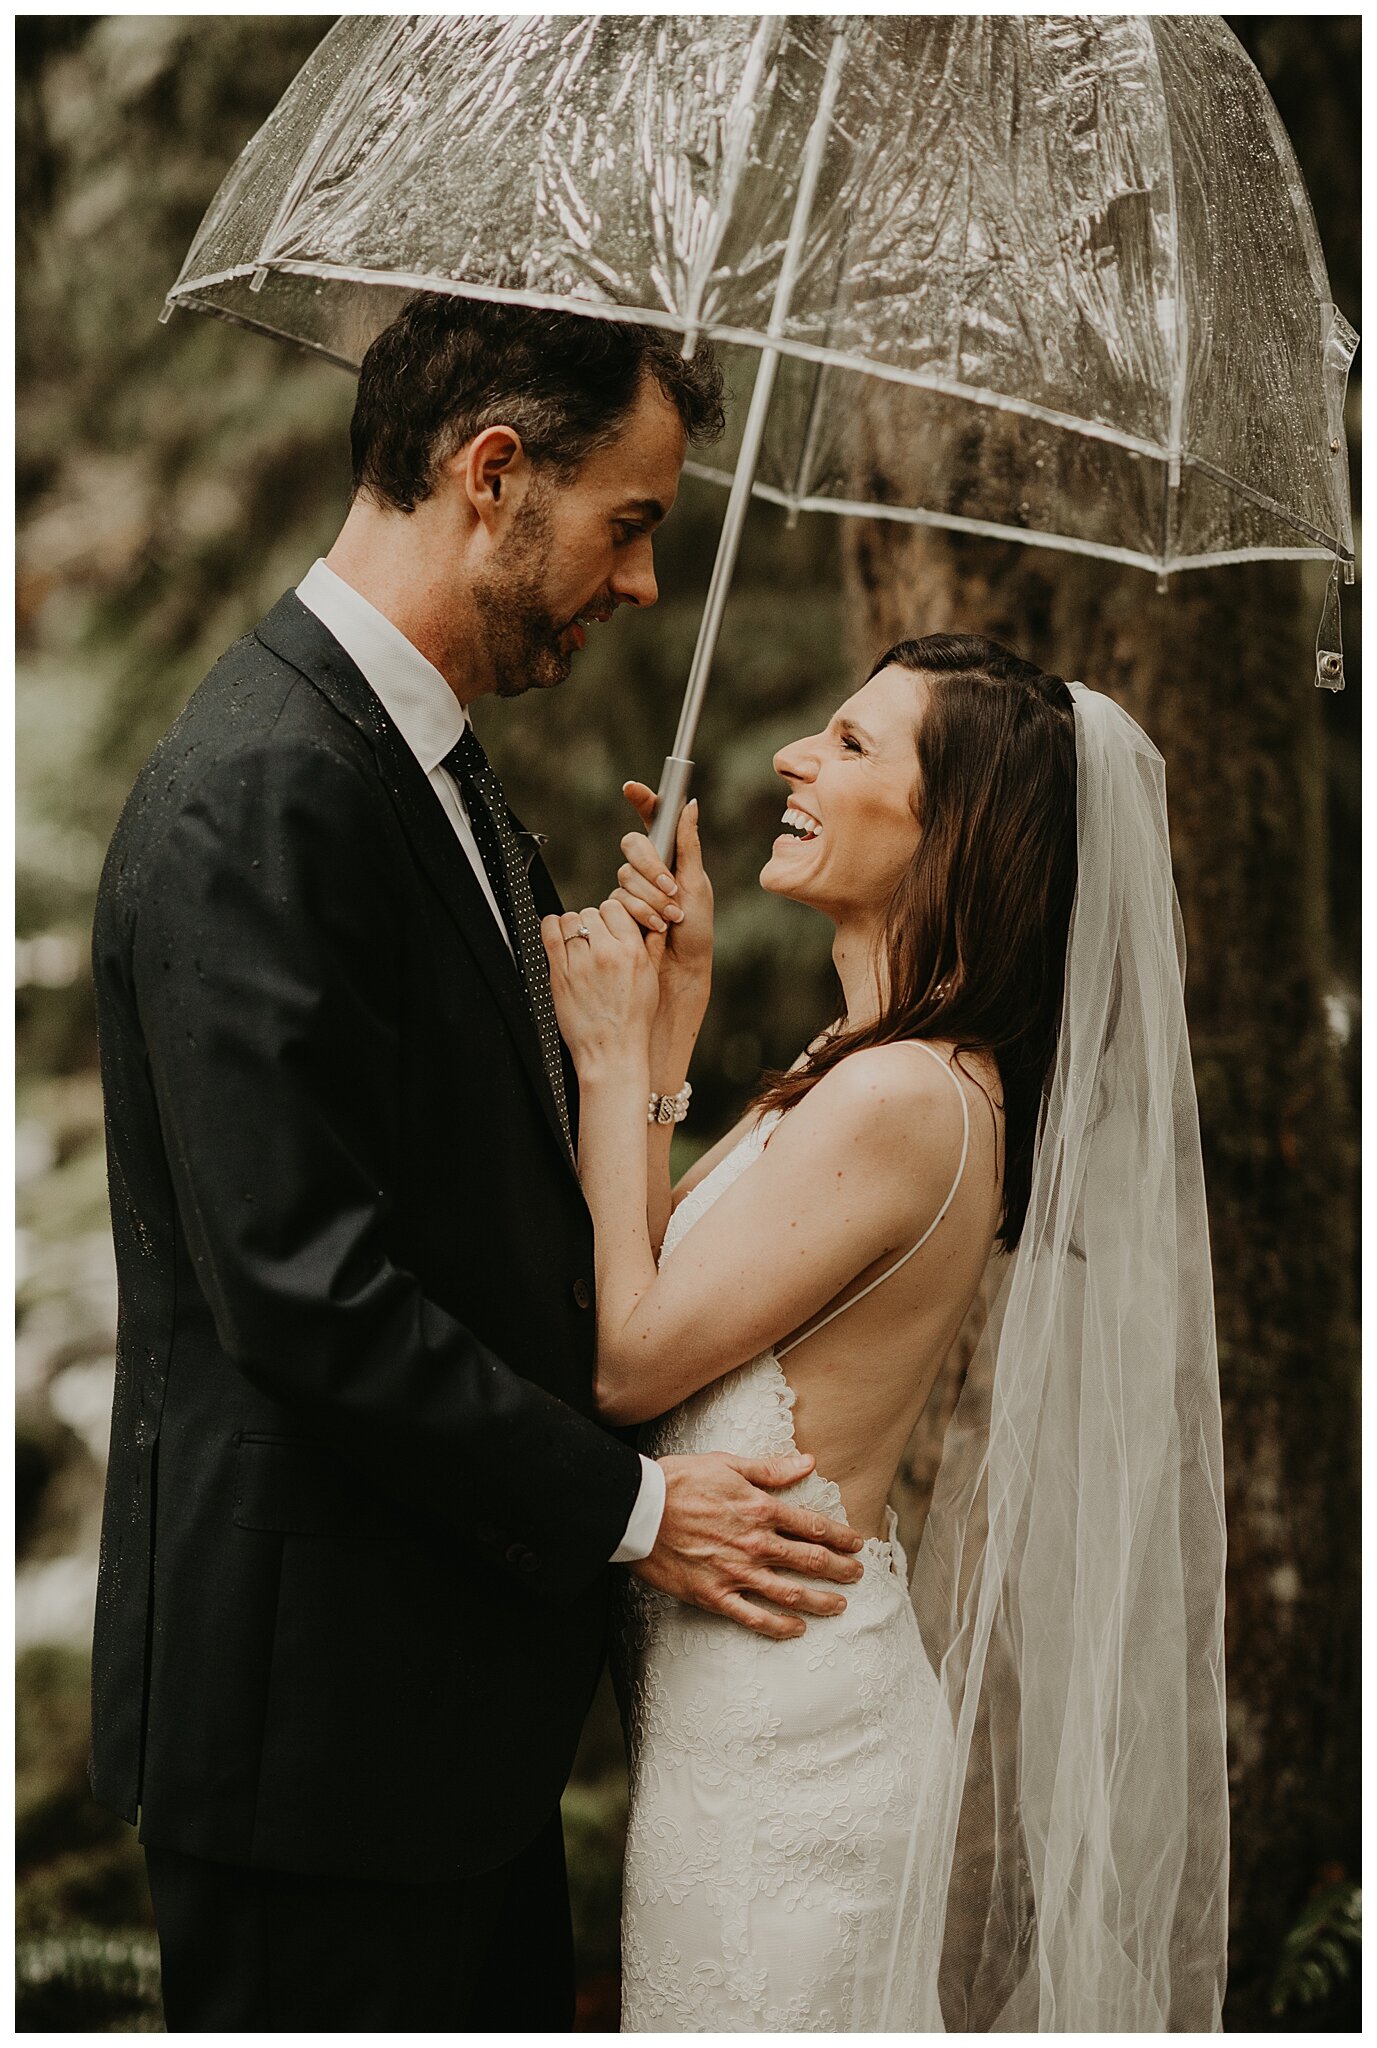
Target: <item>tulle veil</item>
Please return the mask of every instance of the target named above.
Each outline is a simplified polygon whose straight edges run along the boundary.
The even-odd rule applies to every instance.
[[[1040,1121],[1026,1223],[1017,1250],[992,1261],[989,1312],[947,1434],[911,1581],[915,1610],[946,1706],[925,1765],[884,1968],[886,2026],[913,2031],[1202,2031],[1220,2027],[1227,1926],[1227,1809],[1223,1667],[1224,1523],[1220,1409],[1201,1142],[1185,1016],[1183,928],[1170,865],[1163,757],[1110,697],[1075,683],[1078,866],[1058,1049]]]

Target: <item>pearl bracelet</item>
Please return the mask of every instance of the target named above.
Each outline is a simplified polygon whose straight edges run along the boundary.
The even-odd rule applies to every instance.
[[[650,1094],[648,1108],[648,1123],[661,1125],[680,1124],[686,1119],[692,1090],[690,1083],[686,1082],[678,1094],[668,1095]]]

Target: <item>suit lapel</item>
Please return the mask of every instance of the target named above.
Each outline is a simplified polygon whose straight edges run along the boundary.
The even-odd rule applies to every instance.
[[[357,666],[314,615],[289,591],[255,629],[257,639],[293,666],[370,741],[384,782],[416,858],[436,888],[496,1000],[519,1051],[562,1156],[577,1179],[576,1164],[567,1147],[542,1057],[532,1010],[523,979],[476,876],[421,766]],[[541,913],[559,906],[554,886],[537,855],[532,880]]]

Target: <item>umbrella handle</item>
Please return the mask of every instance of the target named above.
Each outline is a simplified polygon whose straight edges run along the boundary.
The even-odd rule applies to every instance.
[[[653,820],[649,835],[653,844],[668,868],[672,869],[678,822],[688,797],[694,764],[692,760],[671,755],[664,760]]]

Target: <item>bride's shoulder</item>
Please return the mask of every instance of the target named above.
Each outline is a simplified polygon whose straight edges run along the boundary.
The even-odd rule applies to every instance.
[[[849,1053],[826,1072],[780,1126],[781,1133],[794,1117],[799,1138],[862,1139],[881,1144],[888,1135],[908,1146],[919,1127],[944,1126],[961,1112],[950,1072],[939,1071],[946,1063],[942,1047],[927,1048],[920,1041],[902,1041]]]

